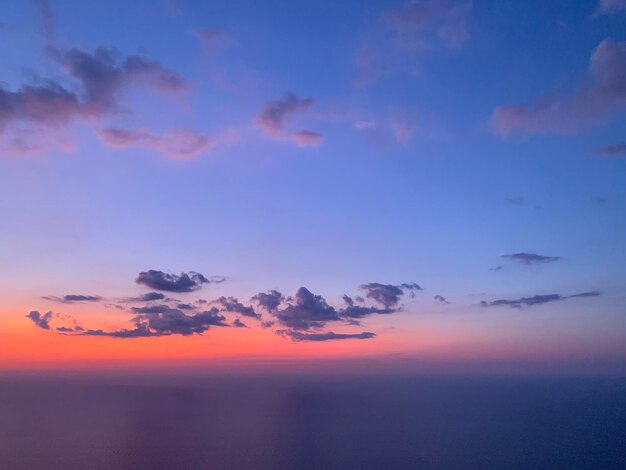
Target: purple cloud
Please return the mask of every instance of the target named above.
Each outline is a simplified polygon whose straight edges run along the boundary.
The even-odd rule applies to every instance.
[[[413,293],[414,290],[423,290],[417,283],[407,283],[399,285],[391,285],[376,283],[368,283],[360,286],[360,288],[366,292],[366,297],[372,299],[376,302],[386,307],[392,307],[398,304],[400,297],[404,295],[407,291]]]
[[[43,296],[42,299],[63,303],[71,303],[92,302],[98,302],[102,300],[101,296],[94,295],[72,294],[67,294],[62,297],[52,296]]]
[[[508,260],[514,261],[529,265],[534,264],[542,264],[554,262],[559,261],[561,258],[557,256],[548,256],[540,255],[532,253],[516,253],[512,254],[503,255],[500,257]]]
[[[306,130],[301,130],[292,134],[293,138],[297,145],[301,147],[314,147],[318,146],[322,143],[324,139],[323,135],[319,133]]]
[[[354,334],[345,334],[335,333],[331,331],[330,332],[312,333],[304,333],[299,331],[289,330],[278,330],[276,333],[283,337],[292,339],[294,341],[309,341],[318,342],[334,340],[353,339],[371,339],[377,336],[371,332],[365,332]]]
[[[537,295],[530,297],[525,297],[517,299],[501,299],[488,302],[482,300],[480,305],[484,307],[505,306],[516,308],[520,308],[526,306],[534,306],[573,298],[596,297],[601,295],[601,293],[596,291],[591,291],[567,296],[563,296],[559,294],[551,294]]]
[[[32,311],[25,316],[30,319],[37,327],[48,330],[50,329],[50,321],[54,315],[52,311],[48,311],[46,314],[41,315],[39,311]]]
[[[508,136],[516,132],[527,135],[533,134],[564,133],[572,132],[586,124],[599,122],[610,117],[616,112],[626,107],[626,42],[615,42],[609,39],[604,39],[591,54],[589,69],[591,77],[591,85],[580,89],[568,98],[558,94],[544,96],[530,105],[516,104],[501,106],[494,109],[490,121],[493,131],[502,136]]]
[[[287,93],[283,99],[270,102],[258,114],[256,120],[256,125],[263,130],[265,134],[277,140],[295,142],[299,147],[315,146],[319,145],[323,140],[323,136],[318,133],[304,129],[296,132],[291,133],[286,129],[288,120],[294,115],[308,110],[314,103],[313,98],[300,98],[291,93]]]
[[[206,135],[190,130],[183,129],[171,130],[162,135],[156,135],[146,130],[140,130],[134,131],[116,128],[103,128],[98,131],[98,135],[107,145],[118,148],[135,147],[153,150],[168,156],[181,159],[188,159],[193,158],[212,149],[215,143],[215,140]]]
[[[216,283],[223,282],[223,278],[212,280],[207,279],[204,275],[196,272],[183,272],[179,275],[156,270],[150,270],[145,272],[140,272],[136,279],[136,283],[145,285],[154,290],[184,293],[194,291],[202,287],[202,284],[209,283]]]

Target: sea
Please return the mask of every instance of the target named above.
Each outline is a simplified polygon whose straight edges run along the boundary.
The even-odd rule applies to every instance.
[[[296,373],[283,375],[251,375],[135,376],[131,374],[98,376],[0,375],[0,470],[195,469],[317,469],[321,470],[382,469],[626,469],[626,378],[601,378],[362,375],[353,376]]]

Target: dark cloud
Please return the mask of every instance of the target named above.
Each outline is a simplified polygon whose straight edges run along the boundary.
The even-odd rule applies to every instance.
[[[164,294],[159,292],[148,292],[138,297],[130,299],[131,301],[144,302],[154,301],[158,300],[162,300],[166,298]]]
[[[284,309],[271,312],[280,323],[290,328],[298,330],[307,330],[311,328],[319,328],[329,321],[337,321],[341,318],[333,306],[329,306],[323,297],[314,294],[304,287],[300,287],[296,293],[293,300]]]
[[[530,306],[539,305],[572,298],[589,297],[595,297],[601,295],[601,293],[596,291],[591,291],[567,296],[563,296],[559,294],[551,294],[537,295],[530,297],[526,297],[518,299],[503,299],[495,300],[490,302],[482,301],[480,305],[484,307],[507,306],[515,308],[520,308],[524,306]]]
[[[568,296],[565,298],[577,298],[592,297],[596,297],[601,295],[601,293],[597,291],[587,291],[589,292],[585,292]]]
[[[265,293],[259,293],[253,296],[250,300],[255,303],[269,312],[274,312],[285,299],[282,293],[276,290],[271,290]]]
[[[46,314],[41,315],[39,311],[32,311],[25,316],[30,319],[37,327],[48,330],[50,329],[50,321],[54,315],[52,311],[48,311]]]
[[[397,311],[397,309],[387,308],[382,308],[370,307],[355,305],[349,305],[343,309],[339,310],[339,316],[346,318],[362,318],[374,314],[389,314],[393,313]]]
[[[134,315],[130,320],[132,327],[112,330],[83,328],[70,316],[58,314],[54,316],[71,323],[57,327],[56,331],[63,334],[128,338],[200,334],[214,326],[229,326],[221,313],[234,313],[238,316],[230,324],[237,328],[250,327],[238,317],[257,318],[261,328],[270,328],[280,324],[289,332],[307,332],[311,336],[300,336],[289,333],[285,335],[295,340],[323,341],[332,339],[371,338],[373,333],[345,334],[319,332],[329,322],[340,322],[345,325],[360,325],[359,320],[372,315],[389,314],[399,311],[398,303],[401,296],[422,288],[414,283],[406,283],[394,286],[375,283],[371,283],[360,287],[381,306],[364,306],[364,299],[359,296],[354,299],[347,295],[342,296],[346,307],[337,308],[329,304],[322,296],[314,294],[305,287],[300,287],[293,297],[285,297],[280,291],[272,290],[254,295],[250,301],[274,317],[275,321],[263,321],[260,313],[251,305],[245,305],[233,296],[222,296],[210,301],[202,299],[186,304],[155,291],[140,296],[123,299],[114,304],[106,304],[121,309],[129,309]],[[153,270],[140,273],[136,281],[154,289],[181,292],[195,291],[204,283],[212,282],[201,274],[194,272],[184,272],[179,275]],[[49,321],[53,316],[52,312],[42,316],[35,310],[27,316],[41,328],[50,329]],[[100,297],[75,294],[69,294],[64,297],[51,299],[63,302],[96,301]],[[141,305],[127,307],[128,302],[147,302]],[[218,278],[213,282],[219,282],[223,278]]]
[[[334,340],[353,339],[370,339],[376,336],[373,332],[365,332],[354,334],[343,334],[331,332],[311,333],[304,333],[299,331],[289,330],[278,330],[276,333],[283,337],[292,339],[294,341],[312,341],[317,342]]]
[[[491,268],[489,268],[489,271],[499,271],[505,268],[503,267],[505,266],[499,265]]]
[[[143,314],[157,314],[164,313],[172,309],[169,305],[163,304],[157,305],[149,305],[141,307],[132,307],[131,309],[134,313]]]
[[[517,253],[513,254],[503,255],[500,257],[512,261],[520,262],[527,265],[536,264],[543,264],[548,263],[555,262],[561,259],[560,257],[556,256],[547,256],[530,253]]]
[[[187,314],[177,309],[164,309],[160,308],[150,309],[149,307],[134,310],[141,313],[131,320],[136,328],[110,331],[98,330],[87,330],[79,334],[90,336],[106,336],[122,338],[151,337],[177,335],[189,336],[195,334],[201,334],[214,326],[227,326],[225,317],[219,314],[217,308],[194,314]]]
[[[435,301],[439,303],[446,304],[450,304],[450,302],[444,297],[440,295],[435,295],[434,298]]]
[[[236,298],[231,296],[227,297],[222,296],[214,301],[213,300],[213,304],[217,305],[220,310],[221,311],[233,313],[237,313],[242,315],[248,317],[260,318],[260,315],[255,312],[251,306],[247,306],[239,302]]]
[[[71,294],[67,294],[62,297],[52,296],[43,296],[42,298],[46,300],[63,303],[70,303],[93,302],[98,302],[102,300],[102,296],[93,295]]]
[[[407,283],[399,285],[389,285],[377,283],[368,283],[360,285],[360,289],[366,291],[366,297],[372,299],[378,303],[387,307],[393,307],[398,304],[400,298],[407,292],[411,292],[413,295],[413,291],[422,289],[417,283]]]
[[[183,272],[179,275],[156,270],[151,270],[140,273],[136,280],[137,284],[143,284],[153,289],[163,291],[182,293],[195,291],[201,287],[203,283],[222,282],[209,280],[201,274],[196,272]]]
[[[605,120],[626,107],[626,42],[615,42],[606,38],[596,47],[591,56],[589,66],[589,73],[591,77],[591,84],[580,89],[568,97],[554,93],[539,99],[529,106],[518,104],[500,106],[494,109],[491,118],[491,125],[495,132],[503,136],[507,136],[515,132],[526,134],[566,133],[575,131],[585,124],[601,122]]]

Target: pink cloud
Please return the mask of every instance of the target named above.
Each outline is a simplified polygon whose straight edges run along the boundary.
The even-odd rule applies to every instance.
[[[318,146],[322,143],[324,139],[323,135],[319,133],[306,130],[300,130],[300,131],[293,133],[293,138],[297,145],[301,147],[313,147]]]
[[[283,99],[270,102],[262,108],[256,119],[256,125],[263,130],[265,134],[276,140],[283,141],[290,141],[301,147],[318,146],[323,142],[324,138],[322,134],[312,131],[304,129],[296,132],[290,132],[286,129],[288,121],[295,114],[306,111],[313,105],[313,98],[306,98],[302,99],[291,93],[287,93]]]
[[[313,98],[306,98],[302,99],[291,93],[287,93],[283,99],[270,102],[263,108],[257,117],[256,124],[267,133],[274,135],[278,134],[283,130],[286,120],[295,113],[304,111],[310,108],[313,103]]]
[[[605,120],[617,111],[626,107],[626,42],[615,42],[609,39],[604,39],[591,54],[589,69],[592,83],[568,97],[557,94],[542,97],[530,105],[514,104],[495,107],[490,120],[491,128],[499,135],[507,136],[515,132],[524,134],[566,133],[575,131],[583,125]]]
[[[178,129],[168,131],[162,135],[155,134],[147,130],[141,129],[135,131],[117,128],[103,128],[98,131],[99,136],[108,146],[119,148],[134,147],[152,150],[173,158],[180,159],[191,159],[209,151],[215,146],[215,140],[208,136],[188,129]]]

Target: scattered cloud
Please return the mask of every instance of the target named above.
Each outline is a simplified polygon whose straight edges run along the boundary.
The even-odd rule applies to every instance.
[[[217,278],[214,280],[210,280],[200,273],[194,272],[183,272],[179,275],[156,270],[151,270],[139,273],[136,283],[145,285],[152,289],[163,291],[176,292],[180,293],[191,292],[201,288],[202,284],[215,283],[223,282],[224,278]]]
[[[283,337],[292,339],[294,341],[311,341],[316,342],[349,339],[371,339],[377,336],[371,332],[365,332],[354,334],[343,334],[331,332],[315,333],[304,333],[299,331],[289,330],[280,330],[276,333]]]
[[[313,98],[300,98],[292,93],[286,93],[282,99],[271,102],[264,106],[257,116],[256,121],[256,125],[263,130],[265,134],[277,140],[284,141],[291,141],[300,147],[317,146],[322,143],[324,138],[322,134],[312,131],[304,129],[296,132],[290,132],[287,128],[287,124],[290,118],[296,114],[305,112],[312,106],[314,102]]]
[[[276,290],[271,290],[264,293],[262,292],[255,295],[251,298],[251,302],[255,303],[269,312],[274,312],[285,299],[282,293]]]
[[[41,315],[39,311],[32,311],[25,316],[30,319],[37,327],[48,330],[50,329],[50,321],[54,315],[52,311],[48,311],[46,314]]]
[[[450,302],[444,297],[440,295],[435,295],[434,298],[435,301],[442,304],[450,304]]]
[[[530,253],[525,253],[517,253],[505,255],[502,255],[501,258],[511,261],[519,262],[527,265],[536,264],[543,264],[555,262],[560,260],[561,258],[557,256],[547,256]]]
[[[118,128],[103,128],[96,131],[103,142],[112,147],[119,148],[133,147],[151,150],[173,158],[182,159],[189,159],[194,158],[213,149],[216,140],[207,135],[188,129],[176,129],[170,130],[161,135],[157,135],[146,129],[141,129],[136,131]]]
[[[188,85],[178,73],[156,61],[137,55],[122,56],[115,48],[97,48],[91,52],[75,48],[65,51],[50,47],[47,54],[61,69],[65,76],[60,80],[38,78],[22,85],[14,91],[0,85],[0,136],[10,131],[8,148],[17,153],[24,154],[38,150],[43,142],[54,140],[47,136],[46,130],[57,131],[75,121],[92,123],[104,117],[119,114],[124,108],[120,103],[121,98],[130,86],[139,85],[166,95],[180,95],[188,90]],[[199,145],[198,141],[191,145],[189,134],[159,137],[142,134],[135,136],[135,144],[151,145],[177,154],[177,149],[182,147],[182,153],[189,148],[193,149]],[[184,145],[173,145],[182,140]],[[128,134],[127,140],[131,139],[132,134]],[[115,136],[108,135],[112,141]],[[73,83],[69,86],[68,80]]]
[[[226,297],[222,296],[212,302],[214,304],[223,312],[237,313],[247,317],[260,318],[260,315],[256,313],[253,307],[244,305],[240,302],[234,297]]]
[[[391,285],[376,283],[369,283],[367,284],[363,284],[359,287],[366,292],[366,297],[372,299],[378,303],[386,307],[392,307],[398,304],[400,297],[409,292],[413,295],[415,290],[423,290],[419,285],[415,283],[396,285]]]
[[[568,97],[557,94],[544,96],[530,105],[516,104],[500,106],[494,109],[490,121],[493,130],[498,134],[505,137],[517,132],[525,135],[572,132],[586,124],[600,122],[610,117],[616,112],[626,107],[626,42],[616,42],[606,38],[596,48],[591,55],[589,68],[591,84],[578,90]]]
[[[484,307],[488,307],[507,306],[515,308],[520,308],[526,306],[531,306],[544,304],[557,301],[560,301],[573,298],[592,297],[600,296],[602,293],[595,291],[591,291],[567,296],[563,296],[559,294],[551,294],[537,295],[530,297],[525,297],[517,299],[501,299],[488,302],[489,301],[482,301],[480,305]]]
[[[194,334],[202,334],[212,327],[221,326],[228,326],[225,322],[226,318],[220,314],[216,308],[193,314],[186,314],[178,309],[166,309],[156,308],[152,310],[148,307],[142,309],[133,309],[137,312],[141,310],[140,314],[134,317],[131,321],[135,328],[108,331],[104,330],[85,330],[79,335],[94,336],[104,336],[124,338],[151,337],[177,335],[190,336]]]
[[[144,294],[137,297],[132,298],[128,299],[129,301],[138,302],[147,302],[159,300],[163,300],[167,297],[162,293],[152,291],[154,292],[149,292]]]
[[[250,328],[238,318],[237,318],[232,322],[233,326],[240,328]]]
[[[288,302],[287,306],[281,310],[277,310],[272,313],[281,324],[295,330],[307,330],[313,328],[319,328],[329,321],[337,321],[341,319],[336,309],[328,305],[326,301],[322,296],[314,294],[304,287],[300,287],[296,293],[292,302]]]
[[[46,300],[58,302],[63,303],[71,303],[94,302],[98,302],[102,300],[102,296],[93,295],[71,294],[67,294],[62,297],[52,296],[43,296],[42,298]]]

